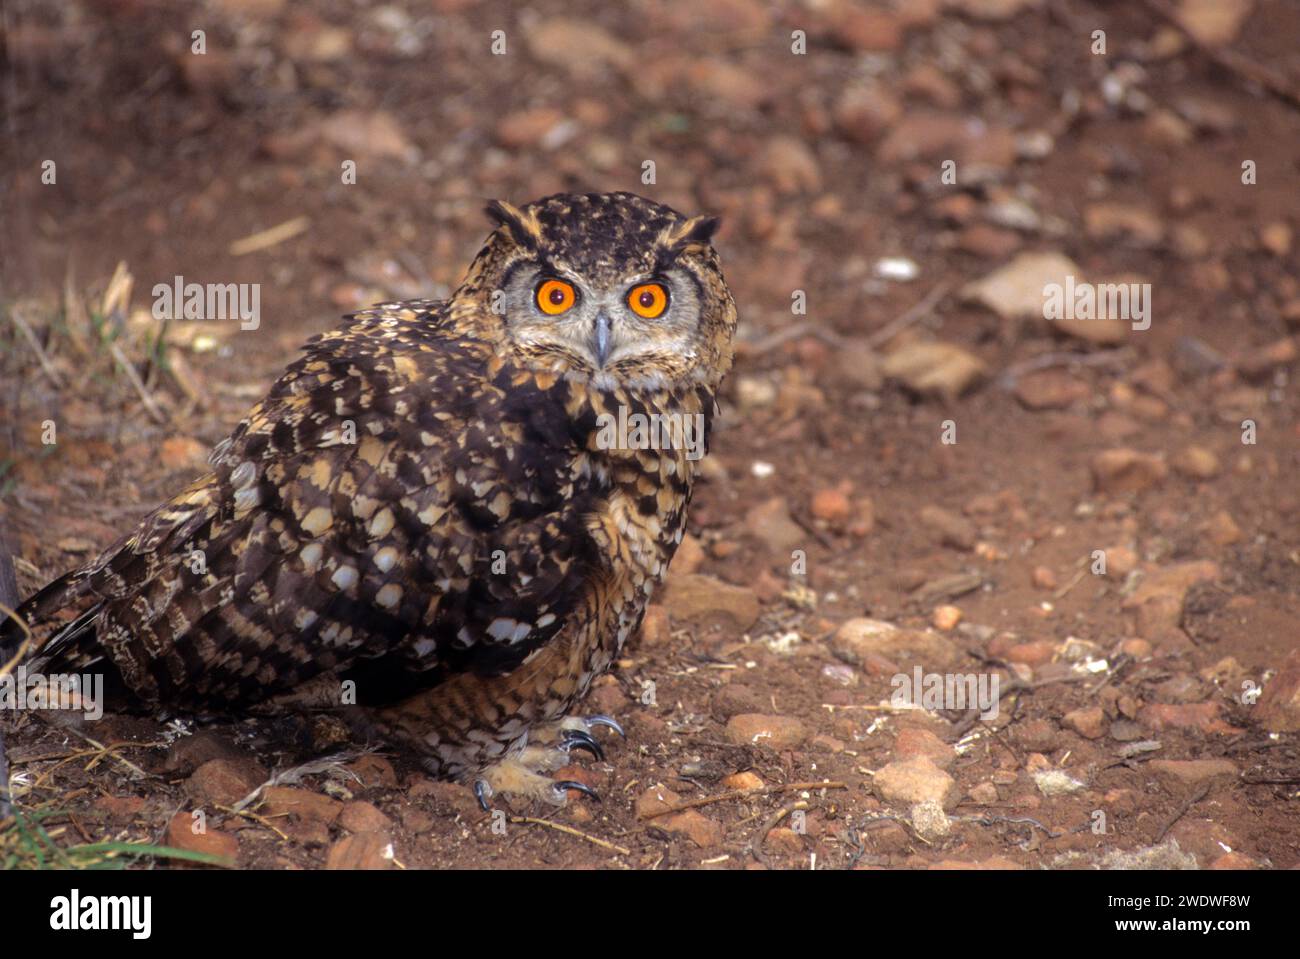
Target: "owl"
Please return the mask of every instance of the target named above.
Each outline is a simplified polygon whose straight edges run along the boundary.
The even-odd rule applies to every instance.
[[[134,702],[158,714],[237,715],[333,710],[358,740],[379,741],[416,756],[433,775],[472,784],[482,803],[498,793],[560,803],[582,784],[548,777],[577,748],[601,756],[596,727],[621,728],[610,716],[582,716],[576,706],[634,633],[682,538],[696,471],[712,424],[717,390],[731,363],[737,312],[711,242],[717,219],[690,217],[628,192],[553,196],[519,207],[495,200],[486,207],[495,227],[449,300],[388,303],[350,315],[338,328],[316,337],[209,459],[211,471],[162,505],[93,562],[61,577],[28,599],[0,630],[0,665],[28,644],[30,664],[46,673],[102,671]]]

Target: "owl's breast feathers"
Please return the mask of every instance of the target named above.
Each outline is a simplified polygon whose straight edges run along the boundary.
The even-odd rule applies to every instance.
[[[394,697],[467,671],[486,676],[507,674],[558,634],[572,615],[639,605],[663,574],[682,535],[694,464],[683,449],[608,448],[597,440],[599,416],[626,410],[712,417],[713,399],[708,392],[594,390],[587,384],[510,365],[491,344],[448,323],[443,304],[421,301],[375,308],[315,340],[212,456],[213,471],[156,510],[93,563],[57,580],[28,600],[19,611],[43,642],[36,660],[48,671],[83,667],[107,655],[134,693],[148,701],[226,709],[267,699],[316,679],[358,672],[402,679]],[[21,640],[13,623],[0,627],[0,651]],[[78,613],[72,622],[54,621],[62,609]],[[593,629],[614,629],[603,615]]]

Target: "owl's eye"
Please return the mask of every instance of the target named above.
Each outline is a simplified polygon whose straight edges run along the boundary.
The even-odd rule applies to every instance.
[[[668,294],[666,288],[658,283],[645,283],[634,287],[628,294],[628,305],[636,315],[646,319],[655,319],[663,314],[668,304]]]
[[[536,290],[536,302],[539,309],[544,313],[552,316],[562,314],[572,307],[576,299],[576,291],[572,284],[558,279],[549,279],[542,282]]]

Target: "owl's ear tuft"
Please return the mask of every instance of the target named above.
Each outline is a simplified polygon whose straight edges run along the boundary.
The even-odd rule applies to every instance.
[[[535,214],[531,212],[525,212],[505,201],[492,199],[485,205],[485,213],[496,225],[506,227],[516,242],[531,249],[536,249],[541,238],[541,226]]]
[[[675,255],[692,248],[698,249],[708,246],[720,225],[720,217],[702,215],[690,218],[668,229],[662,238],[663,245]]]

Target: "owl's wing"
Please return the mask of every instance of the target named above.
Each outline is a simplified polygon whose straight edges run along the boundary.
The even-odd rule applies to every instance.
[[[222,706],[259,701],[368,661],[427,685],[450,671],[505,672],[515,667],[562,628],[599,560],[584,525],[598,491],[576,466],[581,434],[564,410],[567,388],[500,365],[484,344],[448,337],[429,314],[395,306],[363,314],[355,322],[316,339],[212,457],[214,471],[144,519],[140,527],[90,566],[58,581],[23,605],[30,622],[78,601],[89,608],[41,649],[46,662],[73,666],[106,652],[131,688],[149,700]]]

